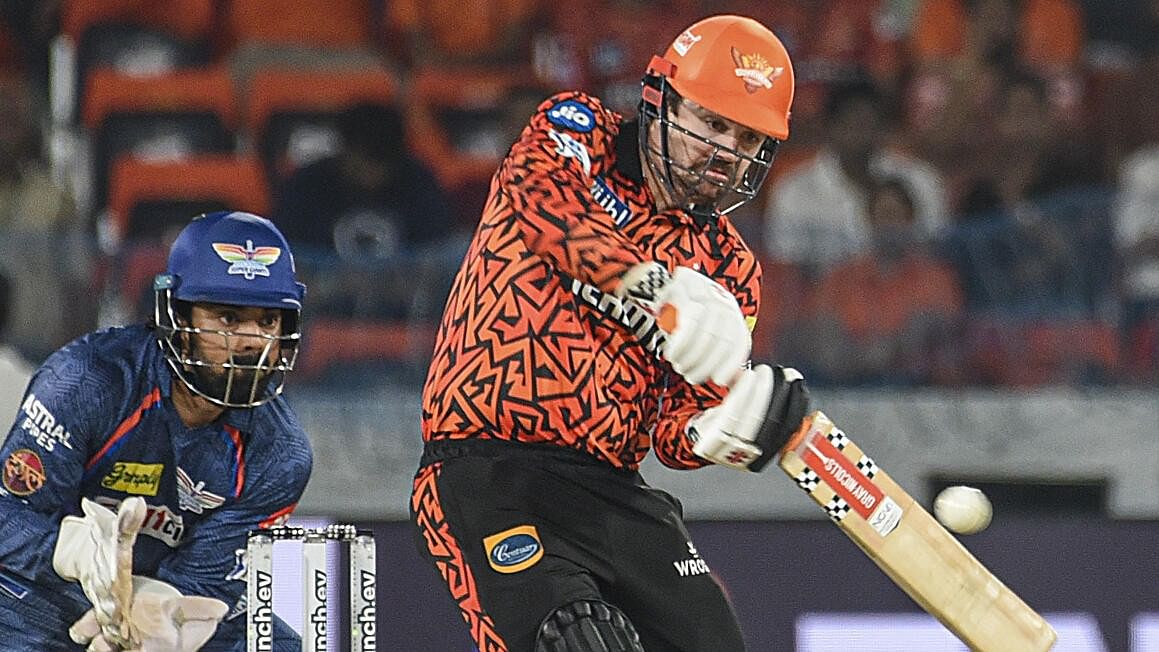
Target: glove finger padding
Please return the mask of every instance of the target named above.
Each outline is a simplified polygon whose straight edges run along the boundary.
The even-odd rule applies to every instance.
[[[139,594],[134,602],[131,619],[133,650],[144,652],[192,652],[199,649],[213,636],[220,621],[225,615],[228,608],[224,602],[213,598],[197,596],[180,596],[174,597],[153,593]]]
[[[662,309],[668,305],[675,313],[675,323],[670,329],[663,355],[690,384],[699,384],[709,380],[722,385],[728,383],[748,359],[751,349],[751,335],[735,297],[709,277],[689,268],[680,267],[673,273],[671,282],[662,288],[657,297]]]
[[[774,458],[780,454],[781,450],[799,428],[809,410],[810,396],[803,377],[795,368],[778,366],[773,369],[774,380],[768,408],[755,439],[757,445],[762,451],[761,456],[748,466],[749,470],[760,471]]]
[[[119,652],[123,648],[109,640],[101,631],[101,626],[98,621],[95,609],[89,609],[70,627],[68,632],[71,640],[79,645],[86,645],[86,652]]]

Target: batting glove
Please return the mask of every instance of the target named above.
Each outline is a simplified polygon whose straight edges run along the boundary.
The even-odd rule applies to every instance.
[[[742,371],[733,382],[728,394],[720,404],[690,419],[685,432],[692,442],[694,454],[713,463],[740,470],[759,471],[778,454],[802,422],[809,405],[809,396],[802,375],[793,368],[762,365]]]
[[[636,265],[624,275],[621,285],[621,295],[642,303],[657,315],[658,323],[668,334],[661,354],[690,384],[700,384],[710,379],[717,384],[728,384],[748,359],[751,351],[751,334],[735,298],[720,285],[707,276],[687,267],[679,267],[670,275],[659,263],[650,262]]]

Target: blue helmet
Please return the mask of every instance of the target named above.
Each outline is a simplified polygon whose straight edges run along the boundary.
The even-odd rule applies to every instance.
[[[306,286],[297,281],[294,260],[287,241],[273,223],[263,217],[243,212],[216,212],[198,216],[183,229],[171,247],[166,272],[155,277],[154,327],[173,372],[191,391],[223,407],[255,407],[281,393],[286,373],[292,369],[298,351],[300,316]],[[267,337],[263,350],[257,360],[229,357],[229,361],[214,363],[198,357],[194,338],[211,334],[224,336],[226,342],[239,336],[227,331],[212,331],[192,327],[188,305],[199,303],[209,303],[243,307],[275,308],[282,311],[282,334]]]
[[[294,260],[287,241],[271,221],[256,215],[242,212],[216,212],[197,217],[181,231],[171,248],[166,272],[174,298],[190,302],[210,302],[223,304],[300,310],[306,286],[296,281]]]

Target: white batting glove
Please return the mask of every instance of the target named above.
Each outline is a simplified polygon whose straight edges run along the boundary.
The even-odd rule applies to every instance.
[[[112,643],[119,645],[126,640],[126,632],[122,630],[123,616],[132,601],[132,553],[136,538],[147,512],[144,500],[140,497],[130,497],[123,501],[115,514],[107,508],[86,498],[82,499],[83,517],[67,516],[62,521],[53,557],[53,567],[63,579],[79,582],[86,596],[92,604],[95,619]]]
[[[212,637],[228,609],[225,603],[214,598],[195,596],[184,596],[174,587],[159,580],[137,576],[132,578],[133,594],[132,603],[125,620],[129,639],[122,643],[113,643],[97,621],[95,610],[90,610],[69,629],[70,638],[77,644],[88,644],[87,652],[196,652]]]
[[[761,457],[763,451],[754,441],[764,421],[771,400],[774,381],[772,369],[767,365],[759,365],[751,369],[742,370],[724,400],[718,405],[703,412],[690,420],[686,428],[687,435],[693,442],[693,453],[716,464],[746,471],[749,464]]]
[[[657,316],[659,325],[669,334],[661,354],[690,384],[700,384],[710,379],[717,384],[728,384],[749,358],[751,351],[751,334],[735,298],[720,285],[707,276],[687,267],[679,267],[670,275],[659,263],[649,262],[635,266],[623,276],[620,295],[637,300],[652,309]]]

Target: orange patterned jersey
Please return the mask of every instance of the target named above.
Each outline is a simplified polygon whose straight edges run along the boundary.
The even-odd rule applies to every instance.
[[[487,438],[552,444],[582,450],[621,468],[635,468],[652,447],[662,463],[677,468],[695,468],[707,463],[694,455],[684,433],[688,418],[720,402],[725,389],[711,385],[690,386],[658,355],[665,336],[650,313],[633,302],[617,300],[614,291],[623,273],[638,262],[657,261],[671,269],[689,266],[711,277],[734,294],[751,325],[758,311],[760,268],[748,246],[724,215],[701,223],[682,210],[657,212],[642,177],[637,124],[603,107],[596,98],[573,91],[553,96],[541,104],[493,177],[489,199],[446,306],[424,390],[422,420],[424,440]]]

